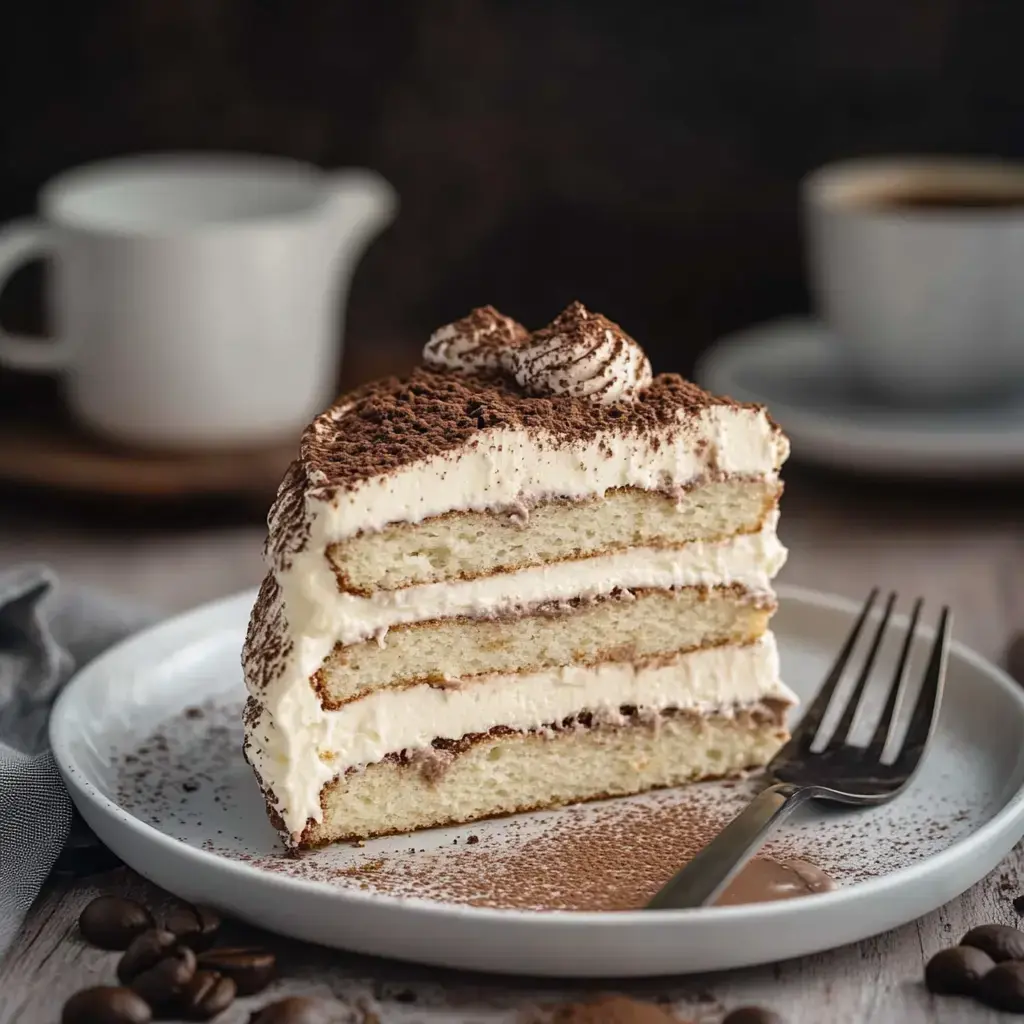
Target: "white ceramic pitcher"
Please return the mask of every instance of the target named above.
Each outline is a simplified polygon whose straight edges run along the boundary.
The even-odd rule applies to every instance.
[[[185,154],[132,157],[72,170],[46,185],[39,196],[40,219],[10,223],[0,233],[0,286],[22,263],[41,256],[53,262],[47,288],[54,338],[31,339],[0,332],[0,364],[17,370],[61,374],[71,413],[93,431],[124,444],[174,448],[249,445],[291,437],[335,396],[346,295],[356,264],[368,242],[392,220],[398,204],[394,191],[378,174],[363,170],[324,171],[309,165],[271,157]]]

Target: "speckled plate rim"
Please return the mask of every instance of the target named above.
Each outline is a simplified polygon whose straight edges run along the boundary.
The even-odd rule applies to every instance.
[[[54,756],[73,800],[86,822],[119,857],[145,877],[182,897],[211,903],[277,933],[347,950],[455,968],[556,977],[638,977],[749,966],[817,952],[868,937],[917,918],[957,896],[994,869],[1024,834],[1024,744],[1019,748],[1001,805],[977,831],[915,864],[828,893],[767,904],[661,912],[543,912],[482,908],[345,889],[322,882],[279,875],[182,843],[137,818],[102,792],[75,750],[79,723],[76,708],[115,679],[159,658],[162,650],[178,650],[243,625],[257,593],[253,590],[216,601],[158,624],[108,650],[76,675],[60,696],[51,715],[50,736]],[[985,686],[995,687],[1014,709],[1024,735],[1024,691],[1005,672],[955,640],[949,654]],[[859,606],[844,598],[795,587],[779,587],[781,602],[829,612],[852,620]],[[345,911],[343,926],[323,906]]]

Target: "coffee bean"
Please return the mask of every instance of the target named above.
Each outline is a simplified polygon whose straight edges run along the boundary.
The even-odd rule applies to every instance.
[[[190,1020],[202,1021],[209,1020],[230,1006],[236,996],[236,985],[232,979],[213,971],[198,970],[177,1001],[176,1008],[180,1014]]]
[[[1024,963],[1016,961],[1006,961],[995,966],[984,977],[978,989],[977,995],[980,1000],[993,1008],[1013,1012],[1024,1012]]]
[[[191,981],[197,970],[195,953],[186,946],[176,945],[166,956],[151,967],[138,974],[132,979],[131,988],[148,1002],[154,1009],[168,1006],[174,1003]]]
[[[200,954],[198,960],[200,967],[226,975],[235,981],[238,995],[243,996],[255,994],[263,990],[276,977],[276,959],[273,953],[258,948],[240,947],[214,948]]]
[[[124,984],[128,984],[141,973],[150,969],[170,954],[178,944],[178,938],[169,931],[158,929],[151,929],[134,938],[117,965],[117,977]]]
[[[199,952],[207,949],[212,945],[221,926],[222,920],[219,914],[207,907],[187,905],[175,909],[168,915],[165,924],[167,930],[177,935],[180,942]]]
[[[1024,916],[1024,895],[1016,897],[1013,901],[1013,905],[1016,912],[1020,915]]]
[[[82,936],[93,945],[106,950],[125,950],[135,937],[154,926],[154,920],[150,912],[136,901],[108,895],[97,897],[86,906],[79,917],[79,926]]]
[[[961,940],[960,945],[974,947],[986,953],[997,963],[1007,960],[1024,959],[1024,932],[1013,927],[997,924],[989,924],[973,928]]]
[[[733,1010],[723,1019],[722,1024],[782,1024],[782,1018],[772,1010],[754,1006],[744,1006]]]
[[[250,1016],[249,1024],[336,1024],[340,1019],[339,1006],[319,999],[304,997],[290,997],[267,1005]]]
[[[925,969],[925,983],[929,991],[936,994],[965,995],[972,995],[977,991],[980,981],[994,966],[994,961],[989,955],[980,949],[968,946],[959,946],[939,951],[929,960]]]
[[[62,1024],[148,1024],[152,1019],[151,1007],[138,995],[129,989],[111,986],[99,986],[83,990],[70,997],[63,1007],[61,1019]]]

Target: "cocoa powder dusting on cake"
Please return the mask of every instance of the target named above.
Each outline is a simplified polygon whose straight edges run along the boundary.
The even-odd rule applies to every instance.
[[[290,464],[278,489],[276,497],[268,515],[268,534],[264,547],[264,559],[279,570],[285,569],[290,565],[293,555],[305,549],[309,535],[310,524],[306,512],[305,498],[310,482],[307,477],[306,468],[300,458]]]
[[[295,649],[294,641],[289,636],[280,587],[272,572],[268,572],[264,578],[250,616],[245,642],[242,647],[242,664],[248,684],[255,690],[265,691],[273,681],[281,676]]]
[[[247,681],[253,689],[265,691],[271,682],[280,676],[294,649],[294,644],[288,633],[280,587],[274,575],[269,572],[262,582],[255,605],[251,614],[243,647],[242,662]]]
[[[473,310],[466,316],[435,331],[423,350],[423,361],[428,366],[460,372],[500,373],[508,353],[526,343],[531,335],[523,325],[499,312],[494,306],[487,305]]]
[[[311,484],[318,488],[348,490],[368,479],[387,474],[416,461],[458,451],[482,431],[495,428],[521,428],[558,445],[589,440],[601,434],[631,434],[640,436],[674,426],[685,429],[687,421],[714,405],[737,405],[730,400],[713,396],[675,374],[662,374],[633,401],[601,406],[585,397],[531,397],[509,379],[452,374],[420,367],[406,380],[391,378],[368,384],[316,419],[304,433],[300,453]]]
[[[509,354],[508,364],[518,382],[533,393],[567,394],[603,402],[605,394],[614,402],[624,382],[620,373],[639,390],[645,389],[651,378],[651,365],[640,346],[620,326],[601,314],[588,310],[577,300],[563,310],[551,323],[532,334],[527,344],[517,348]]]
[[[336,502],[342,494],[387,477],[418,462],[438,456],[454,462],[486,441],[486,432],[501,429],[526,430],[541,447],[557,448],[615,436],[647,437],[655,450],[680,432],[692,433],[697,421],[708,408],[720,406],[742,407],[763,411],[761,407],[710,394],[676,374],[661,374],[631,400],[602,404],[577,395],[531,396],[509,377],[454,373],[420,366],[405,380],[392,377],[370,383],[346,396],[314,420],[302,434],[299,457],[285,476],[270,514],[266,558],[278,572],[288,567],[294,555],[306,549],[315,505]]]

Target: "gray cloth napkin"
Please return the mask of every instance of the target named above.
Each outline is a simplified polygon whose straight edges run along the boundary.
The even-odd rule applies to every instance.
[[[71,803],[48,747],[47,722],[51,704],[72,673],[111,645],[153,620],[150,613],[134,604],[118,601],[92,590],[56,584],[52,573],[43,566],[28,565],[0,572],[0,957],[5,953],[65,843],[72,817]]]

